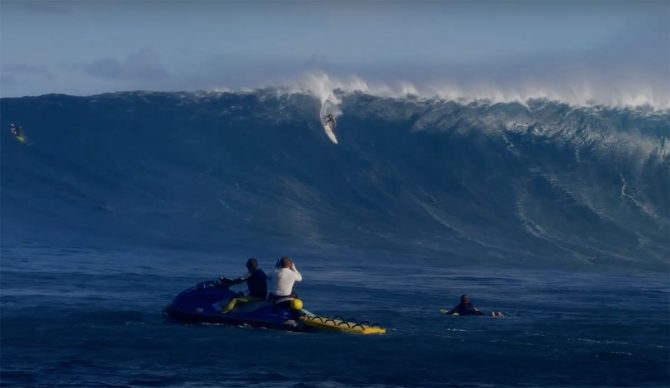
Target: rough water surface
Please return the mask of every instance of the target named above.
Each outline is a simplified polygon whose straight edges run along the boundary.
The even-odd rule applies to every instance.
[[[55,95],[0,100],[1,150],[0,380],[6,386],[659,386],[670,385],[669,176],[668,138],[670,113],[644,108],[577,107],[546,100],[499,104],[403,98],[384,98],[359,93],[339,94],[337,144],[330,142],[320,123],[321,102],[315,97],[275,89],[244,93],[120,93],[86,97]],[[306,279],[296,288],[309,311],[379,322],[389,329],[384,336],[296,333],[220,325],[186,325],[166,320],[161,310],[178,292],[200,281],[243,273],[245,258],[255,255],[267,273],[279,255],[292,255]],[[453,306],[464,292],[483,310],[504,310],[505,318],[442,316],[438,309]],[[18,143],[5,130],[11,122],[22,124],[29,144]]]

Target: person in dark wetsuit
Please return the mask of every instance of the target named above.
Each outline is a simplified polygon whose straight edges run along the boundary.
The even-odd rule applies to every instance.
[[[233,310],[237,304],[264,300],[267,299],[267,275],[258,266],[257,260],[254,257],[247,260],[246,265],[248,272],[236,279],[231,280],[224,277],[220,277],[220,282],[225,285],[230,286],[246,282],[248,289],[248,293],[246,296],[242,293],[237,297],[231,299],[221,313],[227,313]]]
[[[462,316],[467,315],[485,315],[474,306],[470,301],[468,296],[464,294],[461,296],[460,303],[454,307],[445,314],[449,315],[458,314]]]
[[[21,127],[13,123],[11,124],[10,125],[10,131],[12,135],[16,137],[20,137],[22,134]]]
[[[478,310],[470,301],[468,296],[464,294],[461,297],[461,302],[450,310],[442,309],[441,312],[448,315],[453,315],[457,314],[461,316],[472,315],[479,315],[477,316],[485,315],[489,315],[495,317],[502,317],[505,315],[501,312],[493,311],[488,314],[486,314]]]
[[[334,116],[330,113],[329,113],[325,116],[324,117],[324,124],[329,124],[333,125],[335,122]]]

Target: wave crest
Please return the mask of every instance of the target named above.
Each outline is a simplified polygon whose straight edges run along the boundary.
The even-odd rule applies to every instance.
[[[630,85],[627,89],[616,91],[601,91],[590,84],[588,80],[580,80],[576,82],[567,82],[560,87],[522,82],[512,86],[501,87],[491,83],[479,83],[473,82],[465,84],[456,80],[433,80],[427,83],[413,83],[409,81],[401,80],[393,83],[369,81],[356,75],[337,77],[324,72],[310,72],[291,81],[284,81],[284,86],[279,83],[266,86],[272,88],[283,88],[291,92],[308,93],[317,97],[324,103],[336,98],[336,92],[353,93],[358,92],[383,97],[395,97],[399,98],[411,96],[427,99],[439,99],[464,103],[482,101],[490,104],[503,103],[519,103],[524,105],[533,100],[547,100],[561,102],[578,107],[585,106],[589,107],[600,106],[625,108],[646,107],[656,110],[670,110],[670,98],[651,87],[644,85]]]

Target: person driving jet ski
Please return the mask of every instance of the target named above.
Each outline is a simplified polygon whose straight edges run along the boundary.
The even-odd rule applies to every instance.
[[[256,259],[252,257],[247,260],[246,265],[248,272],[236,279],[231,280],[224,277],[219,278],[222,285],[230,286],[246,282],[248,289],[248,295],[241,294],[237,297],[231,299],[221,313],[227,313],[231,311],[240,303],[246,303],[263,300],[267,299],[267,275],[258,267],[258,263]]]

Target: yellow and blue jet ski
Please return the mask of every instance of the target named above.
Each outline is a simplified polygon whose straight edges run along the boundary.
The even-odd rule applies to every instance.
[[[302,302],[298,299],[286,298],[276,301],[262,300],[245,303],[237,304],[233,310],[223,314],[224,307],[234,298],[238,297],[237,293],[229,289],[228,285],[218,281],[204,281],[180,293],[164,310],[165,314],[172,319],[184,322],[207,323],[220,323],[236,325],[246,325],[293,331],[316,331],[325,330],[359,334],[385,334],[385,329],[378,325],[367,322],[358,322],[354,320],[346,320],[340,317],[331,318],[318,316],[302,308]]]

